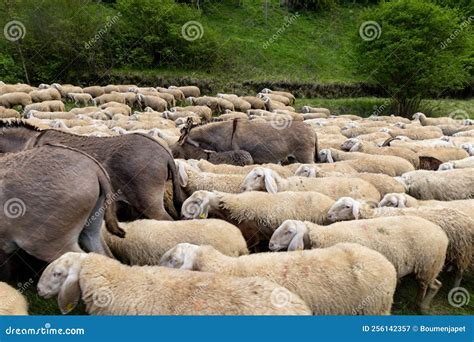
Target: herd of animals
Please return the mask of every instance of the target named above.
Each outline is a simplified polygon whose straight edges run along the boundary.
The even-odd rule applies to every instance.
[[[289,92],[265,89],[255,96],[225,94],[204,97],[197,86],[160,88],[119,85],[96,86],[0,84],[0,217],[0,314],[27,315],[28,305],[22,290],[12,286],[25,272],[15,259],[20,250],[34,260],[38,296],[57,299],[60,311],[66,315],[82,300],[89,315],[390,315],[394,293],[402,278],[410,274],[417,280],[418,292],[412,303],[423,313],[430,313],[430,304],[441,286],[473,288],[462,277],[473,270],[474,198],[474,126],[472,120],[457,120],[449,117],[431,118],[417,112],[411,120],[395,115],[364,118],[353,115],[332,115],[328,109],[304,106],[299,113],[294,107],[295,97]],[[439,279],[442,271],[450,275],[443,285]]]

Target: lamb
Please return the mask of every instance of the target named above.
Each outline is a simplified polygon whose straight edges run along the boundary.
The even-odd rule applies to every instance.
[[[195,86],[182,86],[178,87],[174,86],[170,86],[169,89],[178,89],[184,93],[185,98],[192,97],[197,97],[201,96],[201,93],[199,87]]]
[[[422,126],[434,126],[444,124],[454,124],[458,123],[457,121],[449,117],[435,118],[427,118],[425,114],[420,112],[418,112],[412,115],[414,116],[412,117],[414,121],[419,120]]]
[[[57,83],[53,83],[52,85],[51,83],[51,87],[57,89],[63,98],[66,98],[69,93],[83,93],[83,91],[81,87],[69,85],[61,85]]]
[[[384,147],[380,147],[374,146],[369,143],[360,141],[360,138],[350,138],[341,145],[341,149],[347,151],[354,152],[358,152],[370,154],[375,155],[390,155],[399,157],[405,159],[411,163],[417,169],[419,165],[419,156],[414,152],[407,148],[401,147],[388,146]]]
[[[91,95],[86,93],[68,93],[67,96],[67,98],[73,101],[74,101],[75,106],[86,105],[89,103],[92,103],[93,99]]]
[[[261,93],[265,94],[269,95],[267,94],[282,96],[287,98],[290,100],[290,104],[294,104],[294,103],[296,100],[295,96],[292,93],[283,91],[277,91],[266,88],[262,89]]]
[[[156,96],[145,95],[141,94],[137,94],[136,96],[139,104],[142,108],[149,107],[153,109],[154,110],[161,112],[165,111],[168,107],[168,103],[166,101],[160,97]]]
[[[270,193],[275,193],[285,191],[315,191],[335,199],[350,194],[354,197],[378,202],[381,197],[377,189],[371,184],[361,179],[356,178],[342,177],[309,178],[303,177],[290,177],[286,179],[280,177],[277,173],[270,169],[260,167],[256,167],[244,178],[241,188],[243,192],[248,191],[266,191]]]
[[[240,193],[240,186],[244,178],[242,175],[222,174],[215,174],[206,172],[202,172],[190,166],[181,160],[176,160],[176,165],[180,184],[188,195],[190,195],[196,191],[200,190],[217,191],[221,191],[229,193]]]
[[[58,119],[75,119],[76,117],[73,113],[69,112],[57,111],[56,112],[52,111],[44,111],[30,110],[27,115],[27,118],[36,117],[34,118],[51,120]]]
[[[440,165],[438,170],[442,171],[447,170],[455,169],[468,168],[474,168],[474,156],[472,157],[468,157],[464,159],[447,162]]]
[[[244,239],[239,229],[231,224],[221,220],[213,219],[206,220],[172,221],[141,220],[119,224],[126,231],[126,237],[123,239],[117,239],[112,235],[102,229],[105,240],[115,257],[122,262],[131,265],[158,265],[161,257],[170,249],[179,243],[191,243],[199,245],[211,245],[225,255],[234,256],[238,256],[248,254],[248,250]]]
[[[61,95],[59,91],[57,89],[53,88],[47,88],[49,89],[35,90],[30,92],[29,95],[30,95],[33,102],[39,102],[55,100],[61,100]]]
[[[199,115],[203,120],[208,122],[211,120],[212,116],[212,111],[209,107],[205,106],[189,106],[185,107],[175,107],[171,108],[171,111],[175,112],[184,111],[190,111],[195,113]]]
[[[221,275],[149,266],[125,266],[115,260],[92,253],[66,253],[47,267],[40,278],[38,285],[38,292],[41,297],[50,298],[57,295],[59,308],[63,314],[69,313],[77,304],[82,296],[88,314],[95,315],[306,315],[311,313],[306,303],[296,295],[273,283],[260,278],[238,278]],[[287,305],[283,306],[274,305],[272,299],[280,291],[288,293],[289,299]]]
[[[1,95],[0,96],[0,106],[2,106],[6,108],[11,108],[20,105],[24,107],[32,103],[32,99],[31,99],[30,95],[22,92],[11,92],[13,93],[8,93]]]
[[[16,119],[21,118],[21,116],[18,111],[17,111],[14,109],[8,109],[4,107],[0,107],[0,118],[5,119],[11,118],[15,118]]]
[[[237,194],[231,194],[214,191],[196,191],[184,202],[182,212],[184,218],[189,219],[213,217],[223,219],[237,226],[241,231],[249,248],[254,251],[267,250],[267,243],[274,230],[286,219],[298,219],[325,224],[327,220],[327,212],[334,202],[334,200],[322,194],[315,192],[282,192],[275,194],[260,192],[248,192]]]
[[[23,115],[28,116],[29,112],[33,110],[41,112],[63,112],[65,111],[65,107],[64,103],[58,100],[54,100],[52,101],[47,101],[31,104],[25,106],[23,111]]]
[[[280,103],[284,105],[284,106],[288,106],[293,103],[289,97],[288,99],[288,97],[276,94],[265,93],[260,93],[256,95],[258,96],[256,97],[263,99],[265,102],[265,98],[267,98],[271,100],[271,101],[275,101]]]
[[[383,196],[389,193],[398,192],[404,192],[405,189],[403,185],[391,177],[383,174],[365,173],[358,173],[353,175],[353,177],[362,179],[373,185],[379,192]],[[295,172],[295,176],[312,178],[317,177],[344,177],[344,174],[339,172],[325,172],[321,170],[321,168],[315,165],[307,164],[302,164]]]
[[[279,109],[282,110],[295,111],[295,109],[293,107],[285,105],[286,104],[273,100],[266,96],[263,96],[262,98],[265,104],[265,106],[267,110],[272,112]]]
[[[28,315],[28,305],[26,300],[24,296],[20,292],[4,282],[0,282],[0,315],[16,315]]]
[[[326,108],[320,108],[308,106],[306,105],[307,106],[303,106],[301,112],[304,113],[323,113],[327,115],[328,117],[330,114],[330,110]]]
[[[377,164],[381,171],[382,172],[371,172],[374,173],[384,173],[392,177],[401,175],[407,172],[415,170],[412,164],[406,160],[402,158],[394,156],[382,155],[374,156],[369,154],[357,152],[345,152],[334,149],[322,149],[319,153],[319,158],[321,162],[326,162],[333,163],[334,161],[353,160],[358,160],[354,163],[349,165],[354,166],[364,159],[369,161],[373,164]]]
[[[259,109],[264,110],[265,108],[265,104],[263,100],[255,96],[243,96],[240,98],[251,104],[251,108],[254,109]]]
[[[455,169],[441,172],[421,170],[414,171],[403,174],[399,179],[406,189],[408,194],[420,200],[440,200],[444,201],[468,199],[474,198],[474,172],[470,169]]]
[[[222,98],[232,103],[234,107],[234,110],[239,111],[246,111],[250,109],[252,107],[250,103],[234,94],[224,94],[218,93],[217,96],[218,97]]]
[[[104,94],[105,92],[103,87],[99,86],[89,86],[91,87],[87,87],[83,88],[83,93],[85,93],[90,94],[93,98],[98,97]]]
[[[172,107],[176,106],[176,100],[174,96],[172,94],[168,93],[157,92],[152,94],[151,93],[143,94],[144,95],[154,96],[159,97],[167,102],[168,107]]]
[[[429,206],[430,207],[439,207],[455,209],[460,211],[474,220],[474,199],[458,200],[445,201],[431,200],[419,200],[407,194],[403,193],[390,193],[385,195],[379,203],[379,207],[409,208],[413,207],[414,208]]]
[[[111,92],[113,93],[106,93],[97,97],[93,99],[93,103],[95,106],[104,104],[110,102],[117,102],[123,104],[125,104],[126,100],[125,96],[121,93],[115,92]]]
[[[183,101],[185,100],[185,96],[182,90],[175,88],[168,88],[156,87],[156,90],[161,93],[167,93],[173,95],[174,99],[178,101]]]
[[[340,198],[331,208],[328,213],[328,218],[331,222],[358,219],[369,219],[378,217],[395,216],[415,216],[423,218],[437,225],[443,229],[449,240],[446,257],[446,264],[455,266],[456,274],[453,287],[457,287],[460,285],[464,271],[470,266],[473,253],[474,221],[456,209],[427,207],[417,208],[373,208],[367,204],[347,197],[345,198]]]
[[[419,287],[416,302],[423,314],[428,312],[431,301],[438,291],[442,284],[437,278],[443,267],[449,239],[440,227],[422,218],[413,216],[395,216],[393,217],[382,217],[373,219],[341,222],[332,224],[328,226],[320,226],[314,223],[291,220],[285,221],[274,233],[269,244],[269,248],[274,251],[288,248],[288,250],[326,248],[342,242],[354,242],[370,248],[384,255],[395,267],[399,279],[408,274],[414,274],[418,282]]]
[[[328,248],[284,253],[261,253],[238,257],[226,256],[211,246],[200,246],[182,242],[166,253],[161,260],[160,266],[243,277],[257,276],[275,282],[301,297],[309,305],[314,315],[389,315],[397,280],[395,268],[386,258],[379,253],[357,244],[347,243],[337,244]],[[351,288],[351,294],[347,295],[347,288]],[[372,300],[364,305],[367,298]]]

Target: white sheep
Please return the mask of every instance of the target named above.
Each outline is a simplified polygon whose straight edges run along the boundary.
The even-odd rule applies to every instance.
[[[442,228],[446,234],[449,240],[446,258],[446,264],[455,268],[455,274],[454,287],[459,287],[464,271],[470,266],[473,255],[474,221],[468,216],[457,210],[449,208],[424,207],[416,208],[390,208],[386,207],[378,208],[374,208],[369,204],[346,197],[336,201],[328,212],[328,220],[332,222],[357,219],[367,219],[388,216],[415,216],[420,217],[432,222]]]
[[[410,274],[415,274],[419,287],[416,302],[422,312],[426,313],[429,308],[431,301],[438,291],[442,284],[437,278],[444,265],[448,243],[448,238],[440,227],[422,218],[407,216],[396,216],[394,217],[384,217],[366,220],[348,221],[336,223],[328,226],[320,226],[314,223],[291,220],[285,221],[274,233],[268,246],[273,251],[285,249],[292,250],[318,248],[326,248],[342,242],[350,242],[357,243],[377,251],[383,255],[396,267],[398,279]]]
[[[63,112],[65,111],[65,107],[64,103],[58,100],[54,100],[52,101],[47,101],[36,103],[30,104],[24,107],[23,114],[23,115],[27,116],[28,115],[30,111],[35,110],[41,112]]]
[[[115,256],[121,261],[127,264],[134,265],[158,265],[160,259],[165,252],[174,246],[179,243],[191,243],[199,245],[211,245],[226,255],[236,256],[248,254],[246,243],[239,229],[231,224],[222,220],[212,219],[206,220],[170,221],[140,220],[119,224],[127,233],[126,238],[121,239],[117,239],[112,235],[103,230],[104,237],[106,242]]]
[[[323,224],[327,221],[327,212],[334,202],[331,198],[316,192],[282,192],[271,194],[263,192],[248,192],[237,194],[231,194],[220,192],[196,191],[183,203],[182,214],[184,218],[192,219],[212,217],[223,219],[237,226],[241,231],[250,249],[256,250],[267,249],[266,243],[276,228],[286,219],[299,219]]]
[[[438,169],[440,171],[450,170],[454,169],[469,168],[474,168],[474,156],[468,158],[452,161],[451,161],[441,164]]]
[[[281,177],[274,171],[268,168],[256,167],[246,176],[242,183],[241,191],[266,191],[270,193],[275,193],[285,191],[311,191],[318,192],[335,199],[343,196],[347,196],[374,201],[379,201],[381,197],[379,191],[371,184],[366,181],[359,178],[345,177],[328,177],[322,178],[290,177],[286,179]]]
[[[458,210],[469,216],[474,220],[474,199],[456,200],[447,201],[429,200],[419,200],[407,194],[403,193],[390,193],[385,195],[379,203],[379,207],[409,208],[411,207],[415,208],[427,206],[434,207],[439,207],[450,208]]]
[[[261,253],[238,257],[232,257],[224,255],[211,246],[199,246],[186,243],[177,245],[163,256],[160,265],[167,267],[222,274],[243,277],[258,276],[275,282],[300,296],[307,303],[315,315],[382,315],[390,314],[391,306],[396,285],[397,277],[395,269],[389,261],[379,253],[357,244],[342,243],[322,249],[281,253]],[[370,303],[363,303],[367,298],[371,298]],[[350,294],[346,293],[350,287]]]
[[[17,290],[4,282],[0,282],[0,315],[28,315],[28,305],[26,300],[24,296]]]
[[[85,303],[87,312],[92,315],[307,315],[312,313],[306,303],[296,295],[284,288],[261,278],[240,278],[221,275],[149,266],[125,266],[115,260],[92,253],[67,253],[47,266],[38,283],[38,292],[41,297],[50,298],[57,295],[59,308],[63,314],[69,313],[77,304],[81,296]],[[288,305],[282,306],[273,303],[275,295],[279,291],[289,295]]]
[[[425,200],[441,200],[448,201],[453,200],[470,199],[474,198],[474,172],[470,169],[454,169],[441,172],[435,171],[418,170],[406,173],[398,178],[404,185],[408,194],[418,199]]]

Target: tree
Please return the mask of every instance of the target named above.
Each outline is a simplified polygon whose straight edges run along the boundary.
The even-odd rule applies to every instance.
[[[470,23],[457,10],[439,6],[435,4],[421,0],[398,0],[390,2],[384,2],[364,14],[358,36],[356,40],[356,54],[359,70],[366,75],[368,79],[380,84],[389,94],[392,98],[396,109],[399,114],[406,116],[410,115],[418,109],[421,99],[434,95],[439,96],[444,90],[463,88],[469,81],[469,69],[466,64],[469,54],[472,29]]]

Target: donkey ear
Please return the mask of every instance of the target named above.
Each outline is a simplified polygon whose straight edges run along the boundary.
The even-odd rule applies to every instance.
[[[264,172],[264,176],[265,186],[266,190],[270,193],[277,193],[278,190],[276,182],[273,176],[273,172],[269,169],[266,169]]]
[[[79,280],[77,274],[69,274],[62,286],[58,295],[58,305],[62,314],[67,314],[74,309],[77,305],[79,301],[81,292],[79,284]]]

